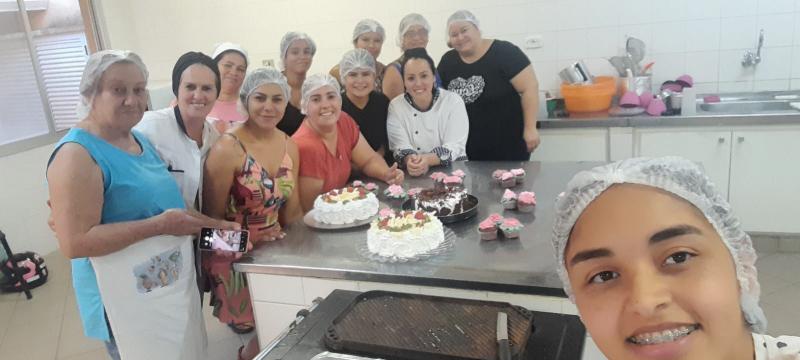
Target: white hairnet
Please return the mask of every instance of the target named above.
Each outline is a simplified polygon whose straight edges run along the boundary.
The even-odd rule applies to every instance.
[[[85,118],[88,114],[91,108],[92,101],[99,88],[101,78],[105,71],[112,65],[118,63],[130,63],[136,65],[141,71],[146,82],[149,74],[145,65],[139,56],[131,51],[119,50],[103,50],[90,55],[85,66],[79,88],[81,99],[76,110],[79,118]]]
[[[284,75],[278,70],[272,67],[266,67],[257,69],[248,74],[243,82],[239,92],[239,96],[241,103],[246,111],[249,98],[256,89],[266,84],[273,84],[280,87],[287,102],[290,98],[290,88]]]
[[[375,73],[376,71],[376,65],[375,60],[367,50],[363,49],[354,49],[345,53],[339,64],[340,76],[344,80],[348,73],[359,70],[369,70]]]
[[[335,91],[337,95],[341,97],[340,93],[341,89],[338,81],[328,73],[317,73],[319,74],[314,74],[306,78],[301,88],[302,97],[301,98],[301,113],[306,114],[307,106],[311,93],[323,87],[328,86],[332,87]]]
[[[353,31],[353,35],[352,39],[355,43],[359,36],[366,33],[373,32],[380,34],[381,39],[385,39],[385,31],[382,25],[375,20],[371,19],[363,19],[357,23]]]
[[[246,67],[249,63],[248,52],[238,44],[229,42],[224,42],[217,45],[216,46],[211,56],[215,61],[219,61],[218,57],[224,53],[234,51],[238,53],[244,57]]]
[[[473,13],[467,10],[459,10],[455,12],[448,18],[445,30],[446,32],[446,38],[449,37],[449,29],[451,24],[455,22],[467,22],[472,23],[480,32],[480,25],[478,20]]]
[[[556,201],[556,218],[553,231],[553,245],[556,252],[557,270],[567,294],[574,303],[574,299],[565,265],[565,250],[572,228],[581,214],[593,200],[612,185],[625,183],[646,185],[667,191],[689,202],[702,212],[711,225],[715,228],[732,256],[734,262],[741,295],[741,306],[745,319],[753,332],[762,333],[766,330],[766,318],[759,304],[760,288],[757,278],[755,263],[757,257],[748,234],[743,231],[738,219],[733,214],[729,204],[705,175],[697,164],[679,157],[664,157],[662,158],[636,158],[624,160],[578,173],[570,181],[565,192],[560,195]]]
[[[417,25],[422,26],[430,34],[430,25],[426,19],[422,15],[415,13],[410,13],[403,18],[399,24],[397,42],[397,46],[402,48],[403,40],[404,36],[412,26]]]
[[[316,52],[316,44],[306,33],[302,32],[287,32],[283,37],[280,44],[280,49],[281,55],[282,65],[285,69],[285,61],[288,51],[288,50],[292,43],[298,40],[303,40],[307,42],[311,50],[311,55],[314,56]]]

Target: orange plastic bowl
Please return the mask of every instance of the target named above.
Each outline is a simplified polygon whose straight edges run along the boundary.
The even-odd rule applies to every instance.
[[[565,105],[568,112],[594,112],[608,110],[611,106],[612,98],[616,91],[616,82],[614,77],[606,76],[596,76],[592,84],[581,85],[579,84],[561,84],[561,93],[565,100]]]

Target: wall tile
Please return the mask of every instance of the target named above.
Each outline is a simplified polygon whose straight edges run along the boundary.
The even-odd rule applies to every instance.
[[[625,45],[628,37],[635,37],[646,43],[646,54],[652,53],[653,39],[653,27],[649,24],[645,24],[643,25],[633,25],[621,26],[619,30],[617,51],[617,55],[621,55],[625,53]]]
[[[702,0],[698,1],[687,1],[687,19],[716,19],[720,17],[723,0]]]
[[[557,32],[543,32],[541,33],[532,33],[529,35],[541,35],[543,44],[542,48],[534,49],[525,49],[524,46],[519,46],[528,56],[532,61],[551,61],[557,59],[557,51],[558,47],[557,42]]]
[[[753,48],[757,39],[757,17],[753,16],[748,16],[744,17],[724,18],[721,21],[721,28],[720,49],[724,50],[733,49],[746,49]]]
[[[539,84],[540,90],[558,90],[561,82],[558,73],[563,67],[558,67],[556,61],[534,61],[533,65]]]
[[[783,79],[781,80],[763,80],[754,82],[754,91],[782,91],[789,90],[790,86],[790,79]]]
[[[754,77],[754,70],[751,68],[744,68],[741,63],[743,51],[737,50],[725,50],[720,52],[719,79],[720,82],[735,82],[748,80],[752,80]]]
[[[586,27],[596,27],[617,26],[619,23],[619,18],[620,16],[617,1],[613,0],[593,0],[588,2],[584,2],[584,9],[589,15],[587,18]]]
[[[557,40],[557,55],[558,59],[576,60],[580,58],[584,57],[584,50],[587,46],[587,30],[583,29],[578,29],[574,30],[558,31]]]
[[[800,90],[800,79],[791,79],[790,84],[790,89],[793,90]]]
[[[668,1],[652,1],[653,22],[659,22],[678,21],[685,20],[687,15],[687,8],[688,0],[672,0]]]
[[[586,2],[571,0],[561,1],[557,2],[557,13],[554,15],[559,18],[557,30],[564,30],[584,28],[588,27],[589,17],[593,15],[584,10]]]
[[[527,31],[533,33],[540,32],[553,31],[557,29],[560,18],[557,11],[558,9],[556,2],[535,2],[526,7],[525,13],[529,18],[526,22],[528,26]]]
[[[758,0],[758,14],[783,13],[792,12],[795,8],[795,0]]]
[[[793,49],[791,61],[792,65],[791,78],[794,79],[800,78],[800,46],[797,46],[793,48]]]
[[[617,27],[608,27],[606,28],[597,28],[589,29],[587,33],[587,46],[584,52],[586,57],[610,57],[616,55],[617,39]]]
[[[721,7],[721,17],[731,17],[749,15],[755,14],[757,10],[758,5],[756,1],[752,0],[724,0]]]
[[[619,21],[620,25],[648,24],[652,22],[653,15],[652,8],[653,0],[624,0],[618,1]]]
[[[710,51],[708,52],[694,52],[686,54],[686,73],[691,75],[696,83],[699,82],[717,82],[719,78],[719,53],[716,51]]]
[[[693,20],[687,21],[686,26],[686,51],[697,51],[718,50],[720,45],[720,28],[721,24],[720,19]]]
[[[669,53],[682,52],[686,50],[687,37],[685,22],[670,22],[666,23],[653,24],[653,40],[651,49],[654,54],[663,53]]]
[[[762,58],[761,63],[757,65],[755,73],[755,80],[767,80],[788,79],[791,77],[792,67],[792,63],[790,60],[792,57],[792,47],[783,47],[781,48],[764,48],[762,51]]]
[[[757,24],[757,31],[750,35],[750,39],[753,39],[753,47],[756,47],[758,36],[758,29],[764,29],[765,40],[764,45],[771,47],[789,46],[793,44],[794,33],[795,15],[791,13],[786,14],[764,15],[758,17]]]
[[[707,83],[701,83],[695,82],[694,86],[693,86],[696,90],[697,95],[698,94],[708,94],[717,93],[718,91],[718,87],[717,82]]]
[[[654,87],[658,87],[662,83],[667,80],[673,80],[679,76],[686,73],[686,58],[684,53],[674,53],[670,54],[659,54],[653,55],[653,60],[656,64],[653,71],[653,83]]]
[[[740,81],[738,82],[720,82],[718,88],[720,93],[737,92],[745,92],[752,91],[754,87],[753,81]]]

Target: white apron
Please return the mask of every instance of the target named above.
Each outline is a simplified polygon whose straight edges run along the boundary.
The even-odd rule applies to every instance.
[[[112,254],[89,258],[95,270],[102,299],[122,360],[171,360],[182,359],[193,360],[205,358],[207,339],[196,280],[192,240],[190,236],[174,236],[162,235],[140,241]]]

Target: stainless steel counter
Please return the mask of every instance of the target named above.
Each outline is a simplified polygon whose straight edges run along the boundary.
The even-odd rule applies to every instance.
[[[482,162],[459,162],[452,169],[463,169],[467,174],[465,185],[480,201],[477,216],[462,222],[449,225],[459,239],[450,253],[422,261],[402,264],[382,264],[364,258],[356,252],[356,242],[365,240],[367,227],[336,231],[317,231],[306,226],[300,221],[287,227],[287,237],[280,241],[265,244],[252,251],[235,264],[236,269],[243,272],[408,284],[555,296],[565,296],[555,270],[555,261],[551,244],[551,230],[553,222],[553,205],[556,197],[565,187],[568,180],[579,171],[599,165],[598,163]],[[504,189],[491,181],[491,173],[498,168],[508,169],[523,167],[527,173],[525,182],[511,189],[517,192],[530,189],[536,193],[538,206],[533,214],[525,214],[503,209],[499,202]],[[491,213],[515,217],[525,225],[519,240],[480,241],[476,225]],[[405,187],[432,187],[432,180],[426,177],[407,179]],[[381,193],[379,200],[386,200]]]
[[[538,121],[541,129],[578,128],[617,127],[674,127],[697,126],[739,126],[800,124],[800,112],[794,113],[780,112],[782,113],[750,114],[733,115],[729,114],[701,114],[689,116],[662,116],[654,117],[650,116],[618,117],[600,116],[584,118],[542,119]]]

